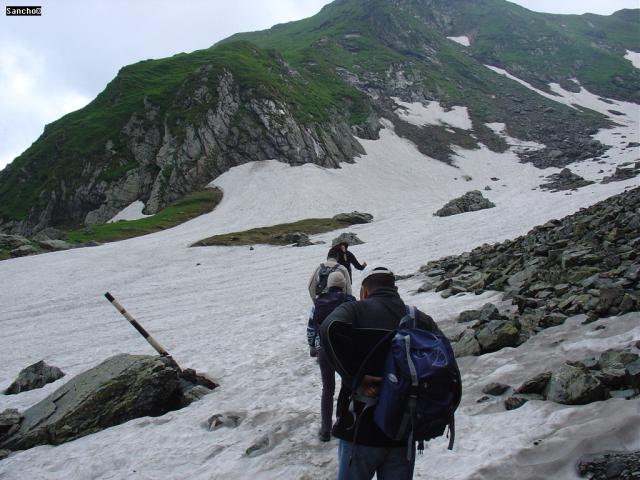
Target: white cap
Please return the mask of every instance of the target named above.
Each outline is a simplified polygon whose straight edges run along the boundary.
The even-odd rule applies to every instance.
[[[386,274],[391,275],[395,280],[395,276],[392,271],[385,267],[377,265],[368,266],[364,269],[363,274],[361,279],[361,283],[364,283],[367,278],[372,275],[382,274]]]
[[[345,277],[343,273],[338,271],[334,271],[329,274],[327,278],[327,288],[334,287],[338,287],[344,289],[346,285]]]

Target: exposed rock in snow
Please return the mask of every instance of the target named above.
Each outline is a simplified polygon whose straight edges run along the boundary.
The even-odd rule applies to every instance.
[[[9,395],[40,388],[47,384],[55,381],[63,377],[64,373],[57,367],[48,365],[42,360],[27,367],[20,372],[18,376],[5,392],[5,394]]]
[[[369,223],[373,220],[373,216],[371,214],[354,211],[350,213],[342,213],[334,216],[333,220],[350,224],[362,224]]]
[[[575,174],[569,168],[565,168],[558,173],[547,176],[548,182],[541,185],[540,188],[553,191],[574,190],[594,183],[595,182],[586,180],[580,176]]]
[[[465,193],[462,197],[452,200],[434,214],[441,217],[454,215],[467,212],[472,212],[484,209],[496,207],[494,206],[496,205],[484,197],[480,191],[476,190]]]

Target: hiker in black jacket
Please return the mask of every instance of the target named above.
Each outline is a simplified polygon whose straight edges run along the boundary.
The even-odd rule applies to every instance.
[[[349,242],[342,242],[338,244],[340,250],[340,254],[338,257],[338,263],[344,266],[347,270],[349,275],[350,283],[352,283],[352,275],[351,264],[355,268],[361,271],[367,266],[367,261],[360,264],[355,256],[352,252],[348,250]]]
[[[354,401],[354,415],[349,412],[349,402],[340,402],[340,397],[347,397],[341,393],[337,407],[338,420],[332,431],[333,435],[340,439],[339,452],[339,480],[352,480],[371,479],[376,473],[379,480],[403,480],[412,478],[415,459],[415,454],[407,459],[407,441],[395,441],[387,437],[373,421],[373,409],[364,410],[364,403],[357,400],[358,396],[377,397],[388,348],[377,344],[390,331],[395,330],[407,310],[397,291],[394,274],[385,267],[376,267],[366,272],[362,282],[360,301],[342,304],[329,315],[322,324],[320,330],[321,341],[330,360],[342,378],[342,389],[348,388],[364,360],[373,349],[378,346],[365,367],[365,375]],[[441,333],[432,318],[418,310],[417,319],[421,327],[436,333]],[[356,418],[358,423],[356,432]]]
[[[322,383],[321,408],[321,425],[318,435],[321,442],[328,442],[331,437],[331,432],[335,386],[335,370],[321,345],[319,334],[319,329],[323,322],[332,311],[343,303],[356,301],[355,297],[343,292],[345,285],[345,278],[342,273],[335,271],[328,275],[327,283],[328,291],[320,295],[315,301],[310,313],[307,329],[307,340],[312,352],[315,352],[320,368]],[[348,400],[339,398],[339,403]]]

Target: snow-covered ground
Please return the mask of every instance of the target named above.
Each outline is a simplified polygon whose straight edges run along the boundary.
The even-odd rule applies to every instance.
[[[518,162],[514,153],[495,154],[487,149],[457,151],[456,168],[423,156],[409,141],[399,138],[387,123],[379,141],[361,140],[367,154],[340,169],[327,170],[311,165],[292,167],[275,161],[247,164],[230,170],[213,182],[224,190],[224,198],[216,210],[168,231],[116,243],[0,262],[0,351],[0,386],[8,386],[21,368],[42,359],[73,376],[119,352],[154,354],[151,348],[102,296],[109,290],[182,365],[208,374],[222,385],[203,400],[159,418],[140,418],[57,447],[43,446],[19,452],[0,462],[0,479],[12,479],[330,479],[336,477],[336,440],[326,444],[318,442],[320,380],[319,367],[308,355],[305,336],[309,274],[326,255],[327,244],[301,248],[264,246],[187,248],[190,243],[215,234],[355,210],[374,214],[374,223],[349,227],[366,243],[352,248],[359,260],[387,265],[399,274],[415,272],[426,261],[523,234],[533,226],[568,214],[639,184],[639,179],[587,186],[570,195],[532,190],[558,169],[541,170]],[[460,361],[464,385],[454,452],[448,452],[444,438],[429,443],[424,458],[417,459],[416,479],[574,479],[573,464],[583,453],[640,448],[640,406],[638,401],[610,400],[576,408],[535,400],[509,413],[496,404],[476,404],[485,383],[497,381],[514,385],[567,359],[577,360],[611,347],[623,347],[640,338],[640,315],[632,314],[614,321],[602,320],[584,327],[579,317],[547,330],[520,347]],[[455,318],[460,311],[499,300],[499,294],[465,295],[444,300],[435,294],[416,294],[418,279],[399,281],[399,290],[406,301],[430,313],[447,332],[456,329]],[[496,204],[496,208],[444,218],[432,216],[447,200],[487,185],[493,189],[482,193]],[[617,148],[608,160],[611,167],[637,158],[637,152],[624,148],[639,126],[624,122],[617,130],[598,134]],[[0,398],[0,411],[8,407],[24,410],[61,386],[64,379],[41,389]],[[206,422],[213,414],[236,413],[244,419],[238,427],[208,431]],[[425,109],[407,103],[408,114],[419,118]],[[456,125],[445,112],[431,121]],[[313,237],[328,243],[339,231]],[[249,455],[244,452],[257,442],[265,446]],[[355,273],[354,286],[357,292],[360,277]]]
[[[472,123],[468,113],[467,107],[455,106],[446,111],[437,101],[428,102],[425,106],[418,102],[414,103],[403,102],[397,97],[392,98],[401,108],[396,109],[396,113],[404,120],[417,126],[428,125],[443,125],[468,130],[472,128]]]
[[[116,222],[122,220],[134,220],[144,218],[150,216],[143,214],[143,210],[145,206],[143,202],[138,200],[139,201],[132,202],[129,206],[122,210],[116,215],[107,222],[109,223]]]

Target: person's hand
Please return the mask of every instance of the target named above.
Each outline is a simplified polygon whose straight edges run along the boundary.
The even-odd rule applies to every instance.
[[[379,377],[367,375],[365,375],[361,383],[361,391],[363,395],[372,398],[377,397],[379,392],[383,377]]]
[[[366,268],[367,266],[367,262],[366,261],[362,263],[362,266]]]

